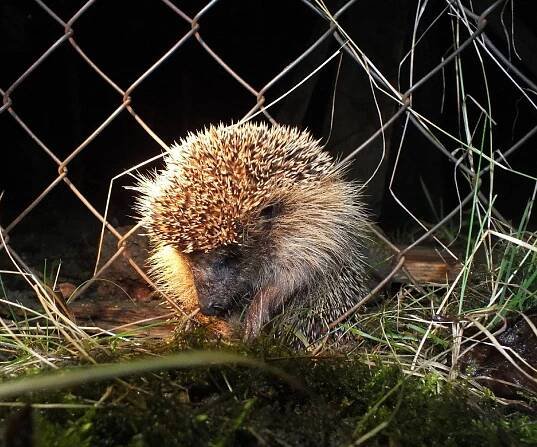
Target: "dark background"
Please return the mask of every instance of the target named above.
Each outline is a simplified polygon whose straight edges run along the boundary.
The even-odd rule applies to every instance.
[[[220,0],[200,19],[200,34],[214,51],[257,90],[261,88],[311,45],[327,28],[327,22],[300,1],[238,1]],[[255,105],[255,98],[205,52],[194,37],[190,39],[133,91],[131,106],[167,144],[209,123],[236,121]],[[68,42],[64,42],[11,93],[12,107],[37,136],[63,160],[121,104],[121,97],[87,65]],[[73,25],[76,42],[120,88],[125,89],[189,30],[191,26],[160,1],[97,1]],[[69,178],[99,211],[103,212],[110,178],[160,152],[161,148],[125,110],[69,164]],[[408,62],[399,69],[399,62],[409,49],[417,1],[358,1],[341,16],[340,22],[359,46],[401,92],[408,88]],[[430,223],[437,219],[424,193],[423,184],[432,198],[437,216],[458,205],[452,163],[410,124],[404,140],[393,187],[398,197],[415,215]],[[0,225],[6,226],[57,176],[57,166],[6,111],[0,114],[0,189],[5,192],[0,204]],[[4,91],[63,34],[63,29],[34,1],[1,0],[0,11],[0,88]],[[63,243],[96,246],[99,223],[62,182],[11,233],[13,247],[28,252],[56,235],[52,256],[61,256]],[[368,77],[355,61],[344,54],[337,82],[334,125],[327,148],[337,156],[350,153],[380,127]],[[326,141],[329,131],[332,96],[338,70],[337,58],[270,111],[277,121],[311,129],[314,135]],[[504,151],[537,124],[536,111],[491,60],[484,55],[487,80],[495,122],[493,148]],[[537,79],[537,24],[531,0],[514,2],[514,18],[509,7],[503,13],[507,36],[502,25],[502,8],[490,17],[486,33],[534,83]],[[462,119],[458,112],[454,64],[450,64],[414,93],[413,107],[442,128],[463,138]],[[402,118],[387,131],[387,152],[378,174],[370,184],[366,197],[379,223],[390,232],[413,225],[411,218],[393,199],[387,187],[392,172],[404,122]],[[424,75],[453,50],[453,23],[445,12],[416,48],[414,81]],[[496,208],[508,219],[518,222],[534,185],[527,179],[495,169]],[[267,92],[268,103],[303,78],[340,46],[332,37]],[[475,50],[471,46],[462,55],[465,90],[482,104],[486,104],[484,76]],[[119,180],[112,196],[111,215],[113,224],[132,224],[132,192],[120,187],[133,183],[129,177]],[[356,158],[349,175],[360,180],[367,179],[383,153],[378,139]],[[536,176],[535,136],[508,159],[510,166]],[[45,4],[66,22],[85,2],[72,0],[45,0]],[[445,6],[445,2],[435,2],[426,9],[418,35],[429,26]],[[393,101],[377,90],[380,110],[386,120],[395,112]],[[184,1],[174,3],[193,18],[206,2]],[[457,143],[437,134],[450,152],[456,149]],[[473,125],[478,117],[478,107],[469,105]],[[476,11],[482,11],[489,1],[474,1]],[[469,191],[466,182],[459,176],[461,195]],[[329,4],[334,12],[342,1]],[[514,53],[512,37],[521,59]],[[511,37],[511,18],[516,25]],[[468,35],[461,29],[462,40]]]

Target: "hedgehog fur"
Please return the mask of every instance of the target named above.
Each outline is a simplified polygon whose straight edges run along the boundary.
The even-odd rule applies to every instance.
[[[294,343],[298,340],[308,345],[320,339],[332,322],[362,299],[368,293],[363,244],[367,233],[368,218],[356,184],[344,179],[344,171],[308,132],[285,126],[247,123],[241,124],[212,126],[198,133],[189,135],[168,150],[164,157],[165,167],[152,175],[141,177],[137,188],[140,192],[136,207],[150,240],[151,252],[151,272],[157,283],[170,295],[189,310],[198,305],[204,315],[226,318],[242,313],[246,338],[256,337],[265,325],[274,319],[278,320],[276,333]],[[334,335],[341,337],[345,331],[339,329]]]

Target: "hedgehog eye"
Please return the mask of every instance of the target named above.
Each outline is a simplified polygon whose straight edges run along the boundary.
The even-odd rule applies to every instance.
[[[274,203],[267,206],[260,211],[260,217],[267,220],[271,219],[275,217],[279,214],[281,209],[281,205],[278,203]]]
[[[229,267],[233,265],[238,261],[238,255],[239,254],[234,251],[228,251],[223,254],[213,261],[213,267],[217,269],[222,269],[226,267]]]

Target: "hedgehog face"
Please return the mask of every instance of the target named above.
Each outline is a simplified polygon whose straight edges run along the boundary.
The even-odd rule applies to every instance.
[[[224,316],[230,313],[235,308],[251,293],[251,279],[243,265],[243,259],[237,247],[224,247],[208,252],[192,252],[187,257],[191,270],[201,312],[208,316]]]
[[[266,262],[271,256],[270,249],[265,240],[281,208],[279,204],[271,204],[264,207],[255,217],[255,225],[251,226],[241,244],[226,245],[206,252],[198,251],[185,255],[188,260],[191,270],[201,312],[208,316],[228,316],[236,311],[240,311],[251,299],[259,285]]]

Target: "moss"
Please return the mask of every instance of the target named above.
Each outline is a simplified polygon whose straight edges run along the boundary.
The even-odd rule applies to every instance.
[[[27,401],[72,404],[89,403],[107,396],[101,406],[89,408],[34,410],[37,446],[122,446],[126,447],[199,445],[214,446],[247,445],[345,445],[371,434],[364,445],[371,446],[470,446],[537,445],[537,421],[530,416],[496,405],[493,399],[473,397],[461,384],[447,384],[434,375],[418,378],[405,375],[395,366],[365,364],[361,358],[334,357],[318,359],[290,357],[264,339],[250,348],[240,345],[228,346],[210,339],[211,348],[230,349],[259,357],[278,357],[273,363],[302,380],[309,392],[304,393],[259,370],[229,366],[209,367],[163,372],[128,378],[125,383],[114,381],[86,385],[62,392],[49,392],[31,396]],[[193,341],[182,337],[165,349],[204,348],[209,341],[199,333],[193,335]],[[4,419],[9,416],[10,410],[2,407],[0,413]]]
[[[80,415],[73,413],[69,416],[56,421],[54,417],[51,418],[48,411],[42,410],[34,413],[34,443],[35,447],[91,447],[96,444],[92,443],[93,421],[95,417],[95,409],[91,409]]]

